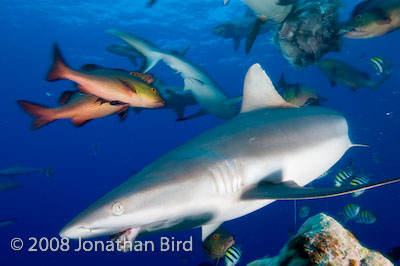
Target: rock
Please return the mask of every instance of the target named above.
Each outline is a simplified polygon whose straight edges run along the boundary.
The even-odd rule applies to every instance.
[[[363,247],[350,231],[346,230],[341,224],[331,217],[321,213],[308,219],[301,227],[297,235],[292,238],[280,252],[276,257],[259,259],[247,265],[250,266],[306,266],[310,265],[343,266],[394,266],[391,262],[378,252]]]

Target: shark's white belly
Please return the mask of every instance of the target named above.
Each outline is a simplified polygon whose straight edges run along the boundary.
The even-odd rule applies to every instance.
[[[281,6],[276,4],[277,0],[241,0],[244,2],[260,16],[262,16],[269,20],[271,20],[274,22],[279,23],[283,21],[287,16],[290,12],[292,7],[291,5],[287,6]]]

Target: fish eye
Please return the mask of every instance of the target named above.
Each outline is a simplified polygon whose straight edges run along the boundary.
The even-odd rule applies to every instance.
[[[152,92],[155,93],[157,92],[155,88],[151,88]]]
[[[124,209],[123,205],[119,202],[117,202],[113,204],[112,209],[112,213],[117,216],[122,215],[124,213]]]
[[[359,13],[355,18],[356,20],[360,20],[362,17],[361,13],[360,15]]]
[[[221,236],[218,234],[214,234],[213,237],[215,239],[217,239]]]

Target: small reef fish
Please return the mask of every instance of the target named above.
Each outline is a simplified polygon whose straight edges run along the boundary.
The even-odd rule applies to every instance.
[[[71,119],[71,121],[75,126],[80,127],[92,119],[104,117],[115,113],[119,113],[121,120],[125,119],[128,110],[128,106],[114,105],[108,102],[103,102],[96,96],[84,94],[77,91],[65,91],[60,98],[60,102],[61,106],[52,108],[43,106],[32,102],[20,100],[18,103],[26,112],[34,117],[33,125],[33,129],[38,129],[58,119]]]
[[[376,222],[377,220],[376,216],[370,211],[363,211],[359,212],[355,221],[356,223],[367,224],[372,224]]]
[[[304,219],[304,218],[308,217],[311,211],[311,207],[307,206],[303,206],[300,208],[299,215],[300,217]]]
[[[320,98],[315,90],[313,89],[298,83],[292,84],[287,83],[285,79],[283,73],[280,79],[276,87],[276,88],[281,90],[281,94],[284,99],[288,102],[297,106],[319,105]]]
[[[400,28],[400,0],[368,0],[360,3],[355,7],[349,20],[343,30],[343,32],[347,32],[344,37],[351,38],[370,38],[380,36],[396,30]]]
[[[202,246],[204,251],[209,258],[213,260],[219,261],[219,259],[223,258],[228,249],[234,245],[235,243],[234,237],[226,230],[220,227],[209,236],[203,241]]]
[[[391,63],[389,61],[382,57],[375,57],[370,60],[370,62],[375,70],[377,75],[388,74],[390,74],[391,67]]]
[[[351,88],[352,91],[356,91],[361,88],[378,89],[390,76],[390,74],[384,75],[380,80],[376,81],[372,81],[368,73],[360,71],[348,64],[338,60],[331,59],[323,60],[318,64],[319,70],[329,78],[332,86],[336,86],[336,83],[341,83]]]
[[[365,176],[361,175],[363,176],[358,176],[354,178],[350,181],[350,185],[355,186],[359,185],[363,185],[369,183],[370,180],[368,176]],[[358,197],[362,195],[365,191],[366,190],[359,190],[361,191],[353,192],[352,195],[354,197]]]
[[[14,190],[20,188],[21,186],[20,184],[9,182],[4,181],[0,181],[0,192],[4,192]]]
[[[357,215],[359,214],[360,210],[361,209],[359,205],[352,203],[347,205],[346,205],[343,210],[341,214],[341,217],[344,223],[347,223],[348,221],[356,219]]]
[[[8,226],[14,223],[15,223],[15,219],[8,219],[6,220],[0,220],[0,228]]]
[[[226,266],[235,266],[239,261],[241,257],[242,253],[243,252],[236,247],[232,246],[226,251],[225,258],[225,262]]]
[[[15,166],[8,168],[7,168],[0,170],[0,176],[13,177],[23,175],[27,175],[37,173],[41,173],[41,174],[49,177],[53,175],[51,167],[47,167],[42,169],[40,168],[36,168],[22,167],[18,165],[15,165]]]
[[[107,69],[96,65],[90,64],[83,66],[83,71],[73,70],[66,65],[61,55],[61,53],[57,45],[54,45],[54,62],[48,74],[47,81],[54,81],[62,79],[67,79],[76,82],[80,91],[86,94],[94,95],[106,101],[108,101],[113,105],[128,105],[133,107],[154,108],[162,107],[164,105],[164,101],[160,96],[155,88],[144,82],[139,78],[136,77],[125,71],[116,69]]]
[[[340,187],[345,183],[354,175],[353,170],[347,169],[343,170],[342,170],[336,175],[334,180],[335,184],[336,187]]]

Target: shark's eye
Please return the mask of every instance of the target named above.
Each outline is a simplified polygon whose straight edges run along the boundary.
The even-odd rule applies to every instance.
[[[119,202],[117,202],[113,204],[112,209],[113,214],[117,216],[122,215],[124,213],[124,209],[123,205]]]

